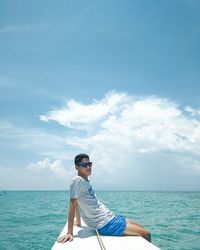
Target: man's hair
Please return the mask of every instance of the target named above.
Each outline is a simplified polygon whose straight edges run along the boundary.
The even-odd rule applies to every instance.
[[[83,158],[85,158],[89,159],[89,156],[86,154],[80,154],[78,155],[74,158],[74,162],[77,167],[81,162]]]

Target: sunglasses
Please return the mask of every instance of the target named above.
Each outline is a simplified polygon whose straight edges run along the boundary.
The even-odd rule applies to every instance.
[[[90,167],[92,167],[92,162],[88,162],[86,163],[79,163],[79,167],[84,167],[85,168],[89,166]]]

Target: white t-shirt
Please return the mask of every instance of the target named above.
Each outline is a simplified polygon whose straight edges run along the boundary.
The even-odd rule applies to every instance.
[[[91,185],[89,181],[78,175],[74,177],[70,186],[70,198],[77,198],[78,207],[79,207],[80,214],[83,220],[89,227],[97,229],[101,228],[114,218],[114,214],[104,205],[98,200]]]

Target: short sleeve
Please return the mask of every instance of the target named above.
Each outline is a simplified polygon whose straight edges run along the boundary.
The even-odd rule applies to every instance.
[[[80,196],[81,190],[81,183],[79,179],[74,179],[71,184],[70,187],[70,198],[78,198]]]

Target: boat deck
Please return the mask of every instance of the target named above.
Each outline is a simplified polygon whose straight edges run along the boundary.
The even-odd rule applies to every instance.
[[[75,250],[73,249],[80,250],[99,250],[103,249],[110,250],[123,250],[121,249],[130,250],[159,250],[161,249],[157,247],[151,243],[150,243],[143,238],[139,236],[124,236],[120,237],[110,236],[100,236],[102,241],[105,248],[102,247],[99,241],[97,236],[96,231],[89,228],[88,228],[83,222],[81,227],[74,226],[74,238],[72,242],[59,243],[57,242],[53,245],[52,250]],[[68,228],[66,223],[58,238],[65,234],[66,234]]]

